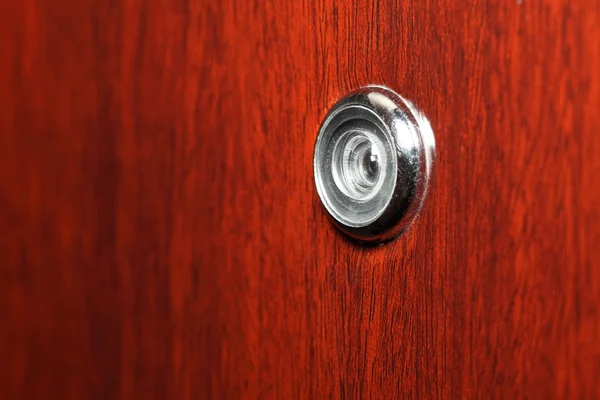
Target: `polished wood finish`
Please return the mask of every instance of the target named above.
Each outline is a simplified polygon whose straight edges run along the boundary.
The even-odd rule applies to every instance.
[[[600,80],[600,6],[598,1],[443,1],[323,0],[311,1],[171,0],[75,1],[27,0],[3,3],[0,18],[0,398],[221,398],[553,398],[600,397]],[[421,218],[400,239],[382,247],[360,247],[344,239],[328,221],[313,186],[311,157],[318,126],[327,109],[344,93],[367,83],[385,84],[416,102],[431,119],[438,143],[437,177]]]

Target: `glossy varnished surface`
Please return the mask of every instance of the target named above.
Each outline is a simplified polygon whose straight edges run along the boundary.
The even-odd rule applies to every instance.
[[[600,247],[600,115],[600,7],[597,1],[456,2],[452,1],[196,1],[124,0],[119,2],[27,0],[3,5],[0,19],[0,393],[4,398],[208,398],[589,397],[600,396]],[[328,108],[346,92],[369,83],[384,84],[415,101],[430,119],[437,138],[437,174],[423,214],[403,237],[385,246],[364,248],[346,241],[330,224],[314,189],[311,158],[318,127]]]

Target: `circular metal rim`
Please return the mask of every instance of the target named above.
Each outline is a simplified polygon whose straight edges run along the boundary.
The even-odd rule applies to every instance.
[[[332,109],[323,125],[316,144],[314,157],[315,165],[315,176],[316,182],[321,182],[321,171],[325,176],[330,174],[331,166],[329,162],[321,164],[320,160],[330,160],[328,143],[335,141],[335,137],[339,135],[338,128],[345,126],[365,123],[372,125],[378,132],[372,135],[382,135],[380,139],[383,145],[383,150],[387,152],[386,158],[392,162],[393,168],[397,169],[396,158],[390,149],[394,148],[394,142],[384,121],[371,109],[358,104],[340,104],[340,107]],[[390,174],[386,177],[392,188],[378,193],[365,202],[357,201],[347,198],[346,200],[352,202],[356,211],[355,219],[360,217],[361,221],[353,221],[350,217],[346,218],[339,210],[346,208],[346,214],[352,214],[352,210],[347,209],[339,199],[346,197],[337,185],[328,185],[328,190],[320,186],[320,194],[327,209],[334,219],[342,225],[354,228],[360,228],[372,224],[385,211],[385,207],[393,195],[393,188],[396,182],[396,174]],[[381,210],[373,215],[369,211],[377,208]],[[320,154],[320,150],[325,151]]]
[[[371,85],[359,89],[349,94],[337,102],[328,113],[320,128],[313,157],[314,177],[318,194],[325,208],[337,227],[352,238],[362,242],[378,243],[393,239],[409,227],[420,211],[429,188],[433,173],[435,158],[435,139],[429,122],[422,112],[410,102],[387,87]],[[343,218],[339,218],[329,203],[328,193],[321,176],[323,136],[331,130],[334,117],[344,110],[350,112],[365,108],[381,122],[380,127],[388,133],[390,144],[395,151],[396,174],[392,194],[376,217],[364,224],[348,224]],[[338,129],[334,125],[333,130]]]

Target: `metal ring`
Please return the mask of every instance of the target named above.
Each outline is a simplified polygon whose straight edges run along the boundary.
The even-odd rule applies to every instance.
[[[408,227],[418,214],[426,197],[433,172],[435,155],[435,140],[429,120],[412,103],[390,89],[380,86],[367,86],[349,94],[334,105],[322,123],[315,146],[314,159],[314,174],[317,191],[324,206],[340,230],[355,239],[366,242],[383,242],[396,237]]]

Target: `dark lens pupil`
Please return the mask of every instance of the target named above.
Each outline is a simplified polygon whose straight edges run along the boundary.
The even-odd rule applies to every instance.
[[[378,174],[379,170],[379,162],[377,154],[373,153],[371,147],[365,151],[363,156],[362,165],[365,177],[370,180],[375,180]]]
[[[369,150],[365,156],[365,169],[369,178],[374,178],[377,176],[379,169],[379,163],[377,155],[372,153],[370,149]]]

